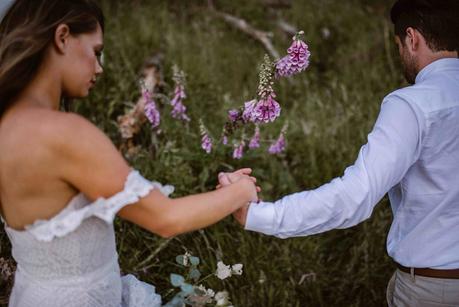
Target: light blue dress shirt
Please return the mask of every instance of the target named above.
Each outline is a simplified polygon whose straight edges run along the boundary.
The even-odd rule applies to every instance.
[[[282,238],[311,235],[333,229],[351,227],[370,217],[374,207],[388,192],[394,217],[387,239],[388,254],[397,262],[408,267],[427,267],[441,269],[459,268],[459,58],[445,58],[433,62],[419,72],[414,85],[394,91],[384,98],[378,118],[366,144],[361,148],[355,164],[347,168],[342,176],[316,189],[288,195],[275,202],[252,203],[247,215],[246,229]]]

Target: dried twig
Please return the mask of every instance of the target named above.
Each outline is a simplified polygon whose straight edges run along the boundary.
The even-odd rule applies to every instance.
[[[294,36],[298,31],[298,29],[292,25],[288,23],[284,20],[279,18],[277,22],[278,27],[284,32],[286,33],[290,36]]]
[[[271,41],[272,33],[263,31],[257,29],[251,25],[245,20],[235,16],[216,10],[214,4],[212,0],[208,0],[208,6],[211,11],[218,17],[222,19],[227,23],[247,34],[261,43],[271,56],[275,59],[279,59],[280,55],[274,47]]]

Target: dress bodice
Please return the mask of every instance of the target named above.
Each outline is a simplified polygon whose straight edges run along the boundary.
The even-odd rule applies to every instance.
[[[5,229],[12,245],[12,254],[17,263],[14,286],[10,299],[10,306],[51,306],[160,306],[161,298],[154,292],[154,287],[138,280],[132,275],[121,277],[118,263],[113,222],[116,213],[123,207],[134,203],[146,195],[154,188],[159,188],[166,196],[173,192],[173,187],[149,181],[141,176],[136,170],[132,169],[127,178],[123,190],[109,198],[100,198],[92,203],[82,192],[74,196],[62,211],[49,220],[39,220],[21,231],[12,229],[5,224]]]
[[[50,241],[39,241],[29,230],[21,231],[14,230],[5,225],[5,229],[12,245],[12,254],[19,267],[25,274],[38,280],[50,280],[63,279],[90,274],[105,266],[105,264],[117,261],[115,240],[113,226],[96,217],[91,217],[82,221],[78,228],[64,236],[60,237],[56,237]],[[79,210],[91,202],[81,193],[74,197],[60,214],[64,212],[74,212],[74,210]]]

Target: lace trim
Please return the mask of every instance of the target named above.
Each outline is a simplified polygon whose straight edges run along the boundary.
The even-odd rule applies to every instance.
[[[160,295],[156,293],[155,287],[152,285],[139,280],[134,276],[130,274],[122,277],[122,307],[161,307],[162,303],[162,300]]]
[[[93,216],[97,217],[108,223],[113,223],[116,213],[125,206],[136,202],[141,198],[147,195],[152,189],[156,188],[160,190],[164,195],[168,196],[174,191],[174,187],[169,185],[164,186],[157,182],[147,180],[136,170],[132,169],[127,178],[125,184],[123,191],[119,192],[111,197],[107,198],[100,197],[92,203],[78,209],[72,208],[65,209],[60,213],[54,217],[48,220],[37,220],[31,225],[25,227],[26,231],[32,234],[37,240],[42,241],[50,242],[56,237],[62,237],[77,229],[80,224],[86,219]]]

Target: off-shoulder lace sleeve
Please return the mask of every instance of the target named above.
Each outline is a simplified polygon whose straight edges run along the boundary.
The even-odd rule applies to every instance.
[[[173,191],[175,187],[168,185],[164,186],[157,182],[146,180],[137,170],[132,169],[127,178],[123,190],[108,198],[101,197],[89,204],[81,208],[75,208],[72,206],[68,206],[58,214],[49,220],[38,220],[31,225],[25,227],[26,231],[32,234],[37,240],[50,242],[54,237],[62,237],[77,229],[80,224],[86,219],[90,217],[97,217],[108,223],[112,223],[117,212],[125,206],[136,202],[141,198],[147,195],[152,189],[156,188],[160,190],[164,195],[169,196]]]

